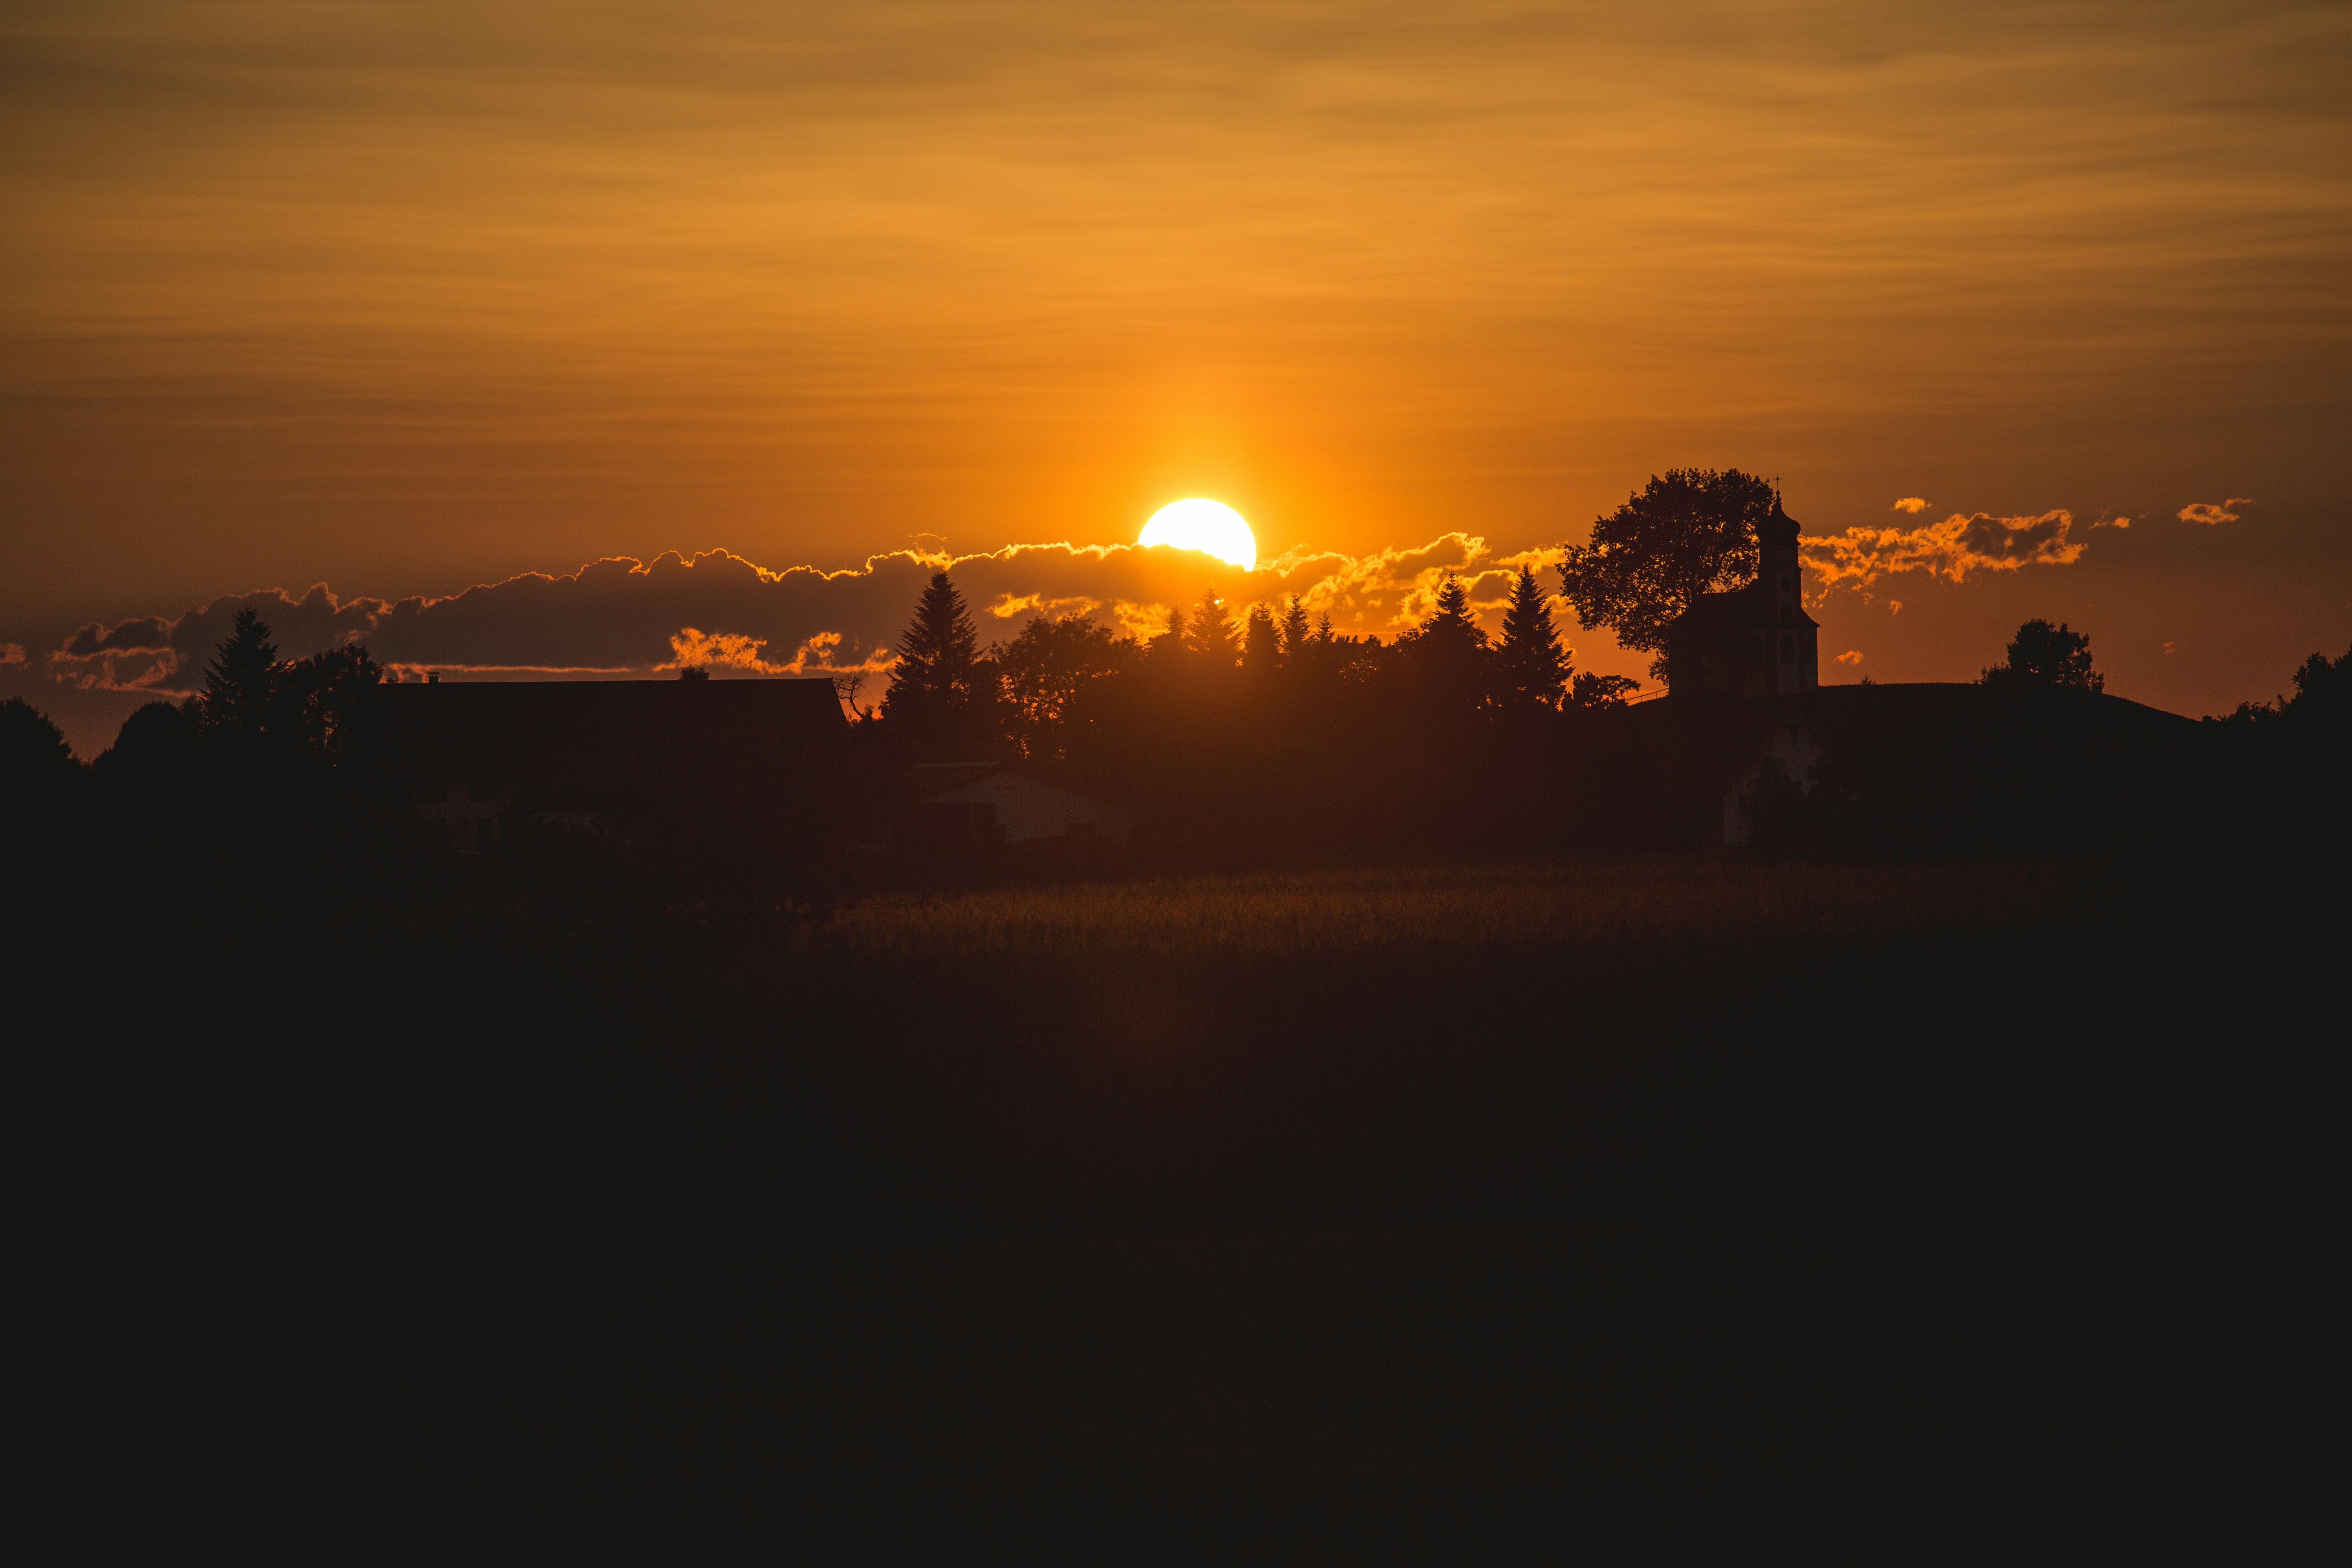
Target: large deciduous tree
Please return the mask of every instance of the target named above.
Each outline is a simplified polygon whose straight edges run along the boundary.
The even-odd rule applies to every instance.
[[[1774,495],[1768,482],[1737,469],[1676,468],[1652,479],[1616,510],[1597,520],[1588,544],[1570,547],[1559,569],[1563,594],[1584,629],[1608,628],[1624,647],[1657,652],[1652,673],[1663,679],[1665,627],[1703,593],[1741,586],[1754,576],[1758,564],[1758,526],[1770,514]]]
[[[1066,750],[1064,731],[1072,701],[1091,682],[1134,666],[1140,655],[1136,644],[1089,619],[1039,615],[1012,642],[995,650],[992,660],[999,679],[1006,730],[1024,759],[1058,759]]]
[[[2006,662],[1983,669],[1980,679],[1985,686],[2009,689],[2073,689],[2097,693],[2104,689],[2104,677],[2094,670],[2088,635],[2073,633],[2063,622],[2054,626],[2045,619],[2034,618],[2023,623],[2007,650]]]
[[[382,681],[382,671],[363,645],[349,645],[278,666],[277,674],[278,718],[276,727],[286,739],[297,739],[311,751],[331,758],[342,754],[352,727],[359,720],[365,693]]]

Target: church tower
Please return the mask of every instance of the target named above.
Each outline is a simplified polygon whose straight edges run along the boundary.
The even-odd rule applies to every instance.
[[[1759,563],[1758,584],[1769,610],[1773,669],[1767,689],[1779,696],[1814,690],[1818,685],[1818,626],[1801,605],[1801,564],[1799,554],[1799,525],[1785,513],[1776,487],[1772,512],[1759,527]]]
[[[1786,514],[1776,489],[1770,513],[1758,527],[1759,569],[1755,580],[1737,590],[1704,594],[1667,627],[1665,642],[1669,689],[1681,693],[1744,698],[1798,695],[1818,687],[1818,624],[1802,608],[1799,524]]]

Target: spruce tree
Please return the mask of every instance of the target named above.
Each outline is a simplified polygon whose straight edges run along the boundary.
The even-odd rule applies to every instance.
[[[268,728],[278,684],[278,649],[270,640],[270,629],[252,607],[237,612],[230,637],[221,644],[207,670],[202,713],[203,728],[217,736],[258,739]]]
[[[1557,709],[1562,699],[1569,680],[1569,668],[1546,597],[1530,566],[1523,564],[1513,587],[1496,658],[1498,685],[1509,697]]]
[[[1432,616],[1401,641],[1399,645],[1423,691],[1444,702],[1478,706],[1487,699],[1489,653],[1486,634],[1477,625],[1463,584],[1448,573]]]
[[[1262,674],[1275,670],[1281,662],[1282,646],[1280,633],[1270,611],[1261,603],[1252,606],[1245,616],[1243,643],[1243,663],[1252,672]]]
[[[1233,668],[1237,658],[1237,638],[1235,629],[1224,613],[1223,604],[1212,590],[1206,590],[1185,634],[1185,647],[1207,667],[1221,669]]]
[[[920,728],[939,727],[970,711],[974,699],[979,654],[976,629],[962,599],[945,572],[934,574],[898,646],[899,660],[892,671],[892,682],[881,712],[887,718]]]
[[[1157,666],[1181,665],[1189,657],[1186,616],[1181,606],[1171,607],[1165,629],[1145,646],[1146,658]]]
[[[1279,623],[1281,647],[1285,657],[1296,657],[1309,639],[1310,630],[1307,612],[1296,594],[1289,596]]]
[[[1435,608],[1430,618],[1416,630],[1416,638],[1429,649],[1484,648],[1487,635],[1478,626],[1468,600],[1467,592],[1457,577],[1449,573],[1437,595]]]

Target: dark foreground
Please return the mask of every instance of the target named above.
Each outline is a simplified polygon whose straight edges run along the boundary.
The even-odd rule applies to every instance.
[[[1053,924],[925,924],[548,896],[482,866],[379,917],[217,901],[205,936],[103,986],[57,957],[47,975],[92,1024],[20,1052],[42,1405],[46,1473],[74,1488],[88,1538],[152,1526],[331,1545],[771,1545],[824,1558],[888,1557],[910,1544],[1122,1560],[1321,1561],[1673,1554],[1693,1541],[1960,1554],[2143,1538],[2249,1542],[2287,1528],[2326,1482],[2332,1357],[2342,923],[2330,870],[2241,865],[1898,869],[1743,867],[1662,861],[1609,871],[1624,919],[1537,921],[1449,941],[1367,915],[1355,941],[1279,909],[1235,935],[1213,899],[1188,936],[1073,950]],[[1801,910],[1726,915],[1780,874],[1831,878]],[[1512,891],[1447,894],[1506,912]]]

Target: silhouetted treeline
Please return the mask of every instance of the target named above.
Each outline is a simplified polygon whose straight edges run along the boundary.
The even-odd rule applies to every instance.
[[[1139,640],[1085,617],[1039,616],[1009,642],[982,649],[969,613],[946,574],[935,577],[908,627],[872,743],[906,762],[1008,762],[1132,807],[1146,853],[1178,865],[1291,858],[1355,859],[1553,843],[1579,814],[1567,803],[1589,792],[1577,776],[1593,717],[1622,700],[1632,681],[1573,669],[1534,573],[1521,569],[1497,638],[1479,627],[1462,584],[1448,578],[1422,625],[1391,638],[1339,635],[1295,600],[1235,616],[1213,595],[1171,612],[1165,630]]]

